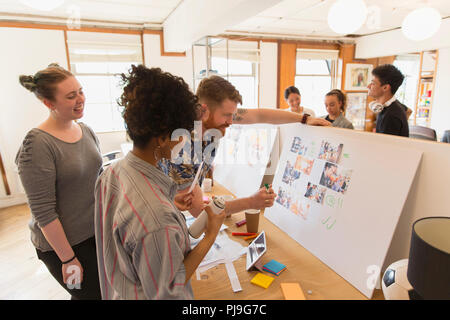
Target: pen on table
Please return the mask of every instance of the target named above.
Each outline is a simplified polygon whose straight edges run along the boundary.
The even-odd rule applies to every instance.
[[[232,235],[235,236],[252,236],[258,234],[256,233],[245,233],[233,232]]]
[[[259,234],[255,234],[244,238],[244,240],[249,240],[257,237],[258,235]]]

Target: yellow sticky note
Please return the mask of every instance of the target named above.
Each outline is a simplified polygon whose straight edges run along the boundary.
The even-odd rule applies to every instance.
[[[266,289],[270,286],[274,279],[273,277],[268,276],[261,273],[258,273],[251,281],[251,283],[262,287]]]
[[[306,299],[302,290],[299,284],[297,283],[281,283],[281,289],[285,298],[285,300],[306,300]]]

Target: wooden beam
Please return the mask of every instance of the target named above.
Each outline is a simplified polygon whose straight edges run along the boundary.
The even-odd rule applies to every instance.
[[[0,153],[0,172],[2,176],[2,179],[6,194],[7,195],[11,195],[11,193],[10,188],[8,183],[5,169],[1,155]]]
[[[144,34],[142,31],[140,35],[141,46],[142,62],[142,63],[145,67],[146,63],[145,65],[145,60],[144,43]]]
[[[43,29],[50,30],[61,30],[65,32],[65,37],[66,45],[67,47],[67,31],[90,32],[104,33],[123,34],[132,34],[141,36],[141,42],[143,46],[143,34],[156,34],[160,36],[161,46],[161,56],[172,56],[185,57],[187,53],[183,52],[168,52],[164,51],[164,45],[163,30],[135,30],[115,28],[86,27],[82,27],[79,29],[71,29],[65,25],[47,24],[34,23],[16,22],[11,22],[5,21],[0,23],[0,27],[19,28]],[[69,69],[70,71],[70,62],[68,57]],[[143,62],[144,60],[144,54],[143,56]]]
[[[164,48],[164,34],[161,30],[160,35],[160,46],[161,56],[169,56],[184,57],[186,56],[186,52],[166,52]]]
[[[50,30],[64,30],[68,31],[89,32],[109,33],[124,34],[141,34],[142,31],[137,29],[136,30],[116,28],[88,27],[82,27],[78,29],[74,29],[70,28],[66,25],[58,24],[46,24],[36,23],[4,21],[0,21],[0,27],[19,28],[45,29]]]
[[[417,86],[416,97],[415,101],[414,118],[414,125],[416,125],[417,121],[416,122],[417,114],[418,104],[419,100],[420,90],[421,77],[423,62],[423,51],[421,51],[420,54],[419,70],[419,74]]]
[[[284,109],[288,108],[288,104],[286,102],[284,98],[284,92],[286,88],[295,84],[296,64],[296,57],[297,43],[283,42],[279,44],[279,76],[278,83],[279,81],[278,91],[278,102],[279,108]]]
[[[65,47],[67,63],[68,67],[67,70],[70,71],[71,71],[70,57],[68,45],[67,31],[65,29],[64,32],[64,37]]]

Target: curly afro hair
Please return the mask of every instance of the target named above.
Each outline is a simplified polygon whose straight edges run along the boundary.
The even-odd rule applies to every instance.
[[[136,66],[133,64],[128,74],[121,74],[122,85],[124,86],[123,92],[118,100],[118,104],[123,107],[122,115],[125,121],[127,132],[129,136],[133,141],[135,146],[142,148],[146,146],[151,139],[155,137],[165,137],[170,136],[173,131],[179,128],[192,131],[194,127],[194,121],[199,119],[199,108],[198,99],[190,90],[187,84],[182,78],[163,71],[159,68],[153,68],[149,69],[142,65]]]

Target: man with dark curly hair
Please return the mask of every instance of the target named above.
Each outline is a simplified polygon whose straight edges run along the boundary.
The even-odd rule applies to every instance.
[[[95,191],[96,204],[95,213],[95,228],[101,290],[103,299],[193,299],[190,278],[213,244],[225,217],[225,212],[215,215],[210,208],[206,208],[208,220],[205,235],[195,248],[191,249],[185,218],[175,204],[177,185],[155,166],[162,159],[170,159],[172,150],[180,141],[171,141],[171,135],[174,130],[182,128],[191,131],[199,114],[199,107],[197,99],[183,79],[163,72],[158,68],[149,69],[141,65],[133,67],[128,75],[121,74],[125,86],[119,102],[122,107],[128,135],[133,141],[133,149],[122,159],[109,166],[97,180]]]
[[[324,119],[311,117],[307,114],[300,114],[288,111],[264,108],[254,109],[237,108],[238,104],[242,104],[242,98],[238,90],[227,80],[219,76],[212,76],[202,80],[199,85],[196,94],[201,105],[201,121],[200,131],[204,133],[213,130],[219,130],[222,136],[225,135],[225,131],[232,123],[241,124],[253,124],[258,123],[279,124],[300,122],[304,124],[327,126],[331,124]],[[169,160],[163,160],[159,165],[163,171],[175,180],[179,187],[179,193],[186,193],[193,181],[202,160],[206,160],[203,165],[198,185],[194,187],[192,206],[189,211],[195,217],[201,212],[203,205],[203,195],[200,186],[204,178],[211,167],[215,154],[215,149],[209,155],[209,159],[198,159],[198,150],[194,150],[196,143],[192,140],[190,144],[191,148],[191,154],[184,154],[185,159],[190,157],[190,162],[176,163]],[[268,191],[263,187],[251,196],[225,202],[227,215],[249,209],[260,209],[272,206],[276,195],[271,187]],[[214,140],[202,141],[202,151],[200,156],[204,156],[207,149]]]

